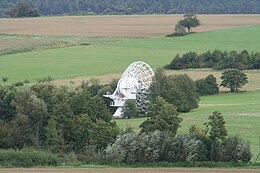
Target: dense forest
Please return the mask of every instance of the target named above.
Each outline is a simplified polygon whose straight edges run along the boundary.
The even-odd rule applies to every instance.
[[[197,90],[204,95],[213,94],[218,94],[219,89],[214,76],[210,76],[195,83],[188,75],[168,75],[161,69],[156,69],[154,80],[150,88],[150,94],[146,113],[138,116],[147,117],[139,126],[140,130],[137,134],[131,124],[124,128],[119,128],[116,122],[112,120],[110,100],[102,96],[107,91],[112,91],[116,89],[117,79],[106,85],[101,85],[97,80],[92,79],[76,87],[68,86],[56,86],[49,81],[53,80],[49,77],[38,79],[36,83],[28,85],[26,81],[9,85],[5,83],[0,86],[0,165],[10,167],[53,166],[60,165],[101,164],[110,165],[148,163],[153,164],[159,162],[166,163],[193,163],[206,162],[210,165],[215,163],[209,161],[219,162],[248,163],[252,156],[249,143],[236,136],[230,136],[225,126],[226,122],[220,112],[214,111],[203,126],[192,125],[187,134],[176,134],[183,119],[180,112],[187,112],[198,107],[199,97]],[[6,82],[9,78],[1,78]],[[132,118],[127,114],[125,118]]]
[[[76,0],[72,1],[68,0],[25,0],[32,4],[36,8],[40,10],[41,15],[51,15],[72,14],[76,15],[101,14],[179,14],[186,13],[209,14],[237,14],[241,13],[246,14],[260,13],[260,0],[213,0],[147,0]],[[0,0],[0,17],[6,17],[4,11],[9,8],[13,7],[22,0]]]

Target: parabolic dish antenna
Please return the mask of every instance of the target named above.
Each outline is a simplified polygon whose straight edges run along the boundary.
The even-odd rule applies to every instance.
[[[154,76],[154,73],[150,66],[146,63],[141,61],[131,63],[124,72],[121,78],[118,82],[117,87],[113,94],[108,93],[103,97],[107,97],[113,100],[110,104],[110,106],[117,107],[119,108],[116,111],[113,115],[114,118],[122,118],[123,116],[122,107],[123,109],[124,103],[128,100],[136,100],[136,104],[139,111],[144,112],[146,109],[146,99],[150,85],[151,85],[153,76]]]

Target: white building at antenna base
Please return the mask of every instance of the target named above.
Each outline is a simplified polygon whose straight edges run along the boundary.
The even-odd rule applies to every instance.
[[[108,93],[103,97],[107,97],[113,100],[110,104],[110,106],[117,107],[119,108],[116,111],[113,116],[115,118],[122,118],[123,116],[122,107],[123,109],[124,103],[128,100],[136,100],[137,108],[141,111],[145,111],[146,109],[146,99],[150,85],[151,85],[153,76],[154,76],[154,73],[150,66],[146,63],[141,61],[137,61],[129,65],[127,69],[126,69],[118,82],[117,87],[113,94]]]

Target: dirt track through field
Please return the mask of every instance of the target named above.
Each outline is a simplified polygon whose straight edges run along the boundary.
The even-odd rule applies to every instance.
[[[260,169],[235,169],[211,168],[12,168],[10,169],[0,169],[0,173],[52,173],[67,173],[71,172],[76,173],[259,173]]]
[[[182,15],[141,15],[139,16],[80,16],[58,17],[25,18],[19,19],[0,19],[0,34],[19,34],[42,35],[55,35],[78,36],[112,36],[135,37],[150,37],[166,35],[172,33],[175,25],[182,17]],[[198,15],[202,25],[194,31],[207,31],[221,29],[232,28],[244,26],[260,25],[260,14],[248,15],[241,14],[239,15]]]

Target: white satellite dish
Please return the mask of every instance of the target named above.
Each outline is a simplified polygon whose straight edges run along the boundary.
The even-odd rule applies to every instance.
[[[103,97],[107,97],[113,100],[109,106],[118,107],[118,108],[112,117],[117,118],[122,118],[123,116],[122,107],[123,109],[124,103],[128,100],[136,100],[137,108],[141,111],[145,111],[146,109],[146,99],[148,92],[148,90],[152,82],[152,79],[154,75],[154,73],[150,66],[146,63],[141,61],[137,61],[129,65],[127,69],[126,69],[118,82],[117,87],[113,94],[108,93]]]

